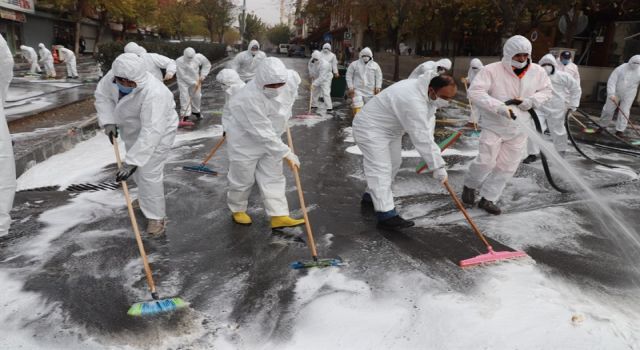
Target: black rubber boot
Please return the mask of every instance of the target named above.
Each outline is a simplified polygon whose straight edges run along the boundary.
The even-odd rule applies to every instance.
[[[616,136],[620,138],[625,138],[624,132],[620,131],[616,131],[615,133],[615,137]]]
[[[475,203],[475,190],[466,186],[463,186],[462,199],[462,201],[466,204],[470,205],[474,205]]]
[[[404,219],[398,215],[397,215],[383,221],[379,221],[377,225],[379,228],[392,230],[399,229],[407,228],[411,227],[415,225],[414,221]]]
[[[203,117],[201,117],[201,113],[194,113],[196,112],[192,113],[192,115],[196,117],[197,120],[199,120]]]
[[[367,192],[366,192],[362,195],[361,202],[361,206],[373,208],[374,207],[373,202],[371,195]]]
[[[489,213],[495,215],[500,215],[501,213],[501,209],[495,204],[491,201],[487,200],[484,197],[479,201],[478,206],[479,208],[483,209]]]
[[[538,156],[536,155],[530,155],[524,159],[523,162],[525,164],[529,164],[534,162],[538,160]]]

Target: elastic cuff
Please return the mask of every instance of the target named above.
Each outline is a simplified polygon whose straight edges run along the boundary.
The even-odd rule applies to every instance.
[[[395,208],[391,210],[384,212],[376,212],[376,216],[379,223],[380,222],[386,220],[398,215]]]

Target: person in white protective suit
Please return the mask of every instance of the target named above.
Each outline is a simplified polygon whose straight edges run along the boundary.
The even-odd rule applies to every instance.
[[[330,44],[329,43],[325,43],[322,48],[321,54],[323,59],[329,63],[334,77],[337,78],[341,75],[339,75],[338,66],[338,61],[336,55],[332,52],[332,48]]]
[[[157,79],[161,81],[169,80],[173,78],[176,72],[176,62],[171,58],[155,53],[148,53],[146,49],[134,42],[130,42],[125,45],[124,50],[125,53],[132,53],[137,55],[144,60],[146,70],[150,73]],[[165,69],[165,73],[163,77],[161,69]]]
[[[323,60],[319,51],[313,51],[309,66],[309,74],[312,80],[311,89],[312,107],[317,108],[323,108],[329,111],[332,110],[332,103],[330,95],[332,76],[330,64],[327,61]]]
[[[99,81],[95,94],[95,104],[99,122],[112,142],[120,133],[126,149],[126,156],[121,169],[117,171],[116,181],[127,180],[131,175],[138,187],[138,205],[148,220],[147,233],[153,235],[161,234],[165,231],[166,215],[163,178],[164,166],[175,137],[178,123],[178,117],[172,92],[163,83],[148,72],[143,59],[132,53],[124,53],[117,57],[110,71]]]
[[[177,79],[180,95],[180,108],[182,120],[187,120],[189,116],[193,114],[197,119],[201,119],[201,111],[202,83],[209,73],[211,69],[211,63],[204,55],[197,53],[192,47],[188,47],[183,51],[183,55],[176,60],[177,72]]]
[[[381,92],[365,105],[353,122],[353,135],[356,143],[363,154],[363,166],[368,188],[362,198],[362,205],[373,205],[378,222],[378,227],[388,229],[400,229],[413,226],[414,222],[402,218],[396,211],[392,190],[392,183],[401,165],[402,137],[404,133],[408,133],[415,148],[431,170],[435,179],[442,183],[447,179],[446,165],[440,153],[440,149],[434,139],[436,109],[447,106],[449,102],[456,94],[457,90],[454,79],[449,75],[439,75],[435,69],[426,72],[417,79],[406,79],[392,85]]]
[[[224,132],[226,133],[229,118],[231,118],[229,107],[229,102],[230,98],[243,88],[245,84],[240,78],[236,71],[231,69],[223,69],[217,74],[216,79],[221,85],[222,90],[225,92],[225,103],[223,109],[222,118],[222,124]]]
[[[377,63],[373,61],[373,55],[371,50],[366,46],[361,52],[360,50],[359,59],[351,63],[348,68],[346,74],[346,79],[349,95],[352,99],[355,95],[363,97],[365,103],[369,101],[373,96],[378,94],[381,90],[383,77],[381,69]]]
[[[76,57],[73,51],[70,50],[61,45],[58,45],[58,51],[60,56],[59,58],[60,62],[64,62],[66,66],[67,74],[67,79],[77,79],[78,77],[76,62]]]
[[[569,74],[580,84],[581,80],[578,67],[572,60],[572,56],[570,51],[563,51],[560,55],[557,60],[557,65],[556,67],[558,71],[565,72]]]
[[[475,204],[475,190],[480,190],[481,200],[477,206],[496,216],[502,212],[495,203],[499,198],[505,186],[517,169],[526,146],[527,134],[522,128],[530,126],[531,118],[528,109],[541,107],[552,95],[551,83],[544,69],[530,60],[532,47],[530,41],[523,36],[515,35],[504,43],[502,60],[485,66],[475,78],[468,92],[470,101],[479,109],[482,130],[479,140],[479,153],[471,164],[465,177],[462,198],[465,203],[471,205]],[[517,107],[505,105],[511,100],[522,101]],[[513,121],[512,112],[520,121]]]
[[[298,95],[298,89],[301,82],[301,79],[298,73],[294,70],[289,69],[286,83],[283,87],[281,92],[274,100],[279,104],[277,113],[273,114],[270,114],[270,116],[274,129],[278,135],[282,135],[286,130],[288,121],[292,116],[292,108]]]
[[[245,83],[253,79],[260,64],[266,58],[266,54],[260,50],[260,43],[256,40],[251,40],[248,47],[248,50],[242,52],[236,55],[233,60],[229,63],[227,67],[236,70],[240,77]]]
[[[10,212],[12,208],[16,187],[16,177],[14,156],[11,137],[9,131],[4,110],[5,101],[7,97],[9,85],[13,77],[13,70],[14,62],[12,54],[5,39],[0,34],[0,238],[8,233],[11,222]]]
[[[28,62],[31,66],[30,69],[30,73],[32,74],[41,73],[41,69],[38,62],[38,57],[36,51],[31,47],[25,45],[21,45],[20,47],[22,55]]]
[[[580,86],[576,80],[568,73],[557,70],[558,64],[553,55],[547,54],[539,61],[539,65],[543,67],[549,76],[552,84],[553,91],[552,98],[536,109],[541,125],[545,120],[553,141],[555,149],[563,156],[567,149],[568,135],[565,126],[565,117],[568,110],[574,111],[579,107],[582,91]],[[540,152],[539,146],[528,139],[527,151],[529,155],[522,163],[530,163],[537,160],[537,156]]]
[[[617,67],[611,74],[607,83],[607,95],[608,97],[601,114],[600,124],[602,128],[607,128],[612,119],[614,112],[618,111],[617,121],[615,127],[617,137],[624,137],[624,132],[627,126],[630,115],[630,109],[638,92],[638,87],[640,83],[640,55],[635,55],[629,59],[628,63],[625,63]],[[602,132],[602,129],[597,129],[598,133]]]
[[[480,59],[474,58],[470,61],[470,65],[467,76],[466,78],[461,78],[466,85],[467,91],[468,94],[468,88],[472,83],[476,76],[484,66]],[[470,113],[469,120],[466,126],[471,127],[477,128],[477,124],[479,123],[479,117],[477,109],[472,106],[471,104],[470,109]]]
[[[43,64],[47,78],[55,78],[56,74],[53,57],[51,51],[45,47],[44,43],[39,43],[39,51],[40,59],[38,63]]]
[[[285,158],[291,167],[300,165],[299,159],[282,140],[273,122],[279,112],[280,104],[277,100],[280,94],[285,93],[285,86],[289,78],[289,74],[283,63],[278,58],[270,57],[265,59],[256,72],[255,78],[230,99],[229,108],[232,118],[229,118],[226,133],[229,162],[227,203],[235,223],[247,225],[252,223],[251,217],[247,214],[248,200],[253,185],[257,181],[264,203],[266,212],[271,218],[271,228],[289,227],[301,225],[304,221],[291,218],[285,192],[286,183],[283,174],[283,159]]]
[[[408,78],[411,79],[416,79],[427,71],[433,70],[434,68],[437,69],[438,74],[442,74],[451,69],[453,63],[448,58],[444,58],[437,61],[427,61],[423,63],[414,69]]]

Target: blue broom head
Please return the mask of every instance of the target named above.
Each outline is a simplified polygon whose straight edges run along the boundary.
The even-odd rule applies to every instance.
[[[343,261],[337,257],[336,259],[322,259],[306,261],[297,261],[290,264],[291,269],[302,269],[318,267],[321,268],[335,266],[343,266]]]
[[[129,316],[140,317],[157,315],[159,314],[172,312],[177,310],[188,306],[188,303],[182,299],[178,297],[173,298],[154,300],[153,301],[136,303],[129,308],[128,313]]]
[[[183,166],[183,170],[200,173],[211,175],[215,175],[219,174],[217,172],[202,164],[195,166]]]

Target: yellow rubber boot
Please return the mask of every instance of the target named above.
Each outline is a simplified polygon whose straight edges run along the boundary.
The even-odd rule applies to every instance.
[[[304,219],[294,219],[289,216],[273,216],[271,219],[271,227],[274,229],[288,227],[292,227],[301,225],[305,223]]]
[[[233,220],[238,224],[244,225],[248,225],[252,224],[252,220],[250,216],[245,212],[234,212],[233,215]]]

